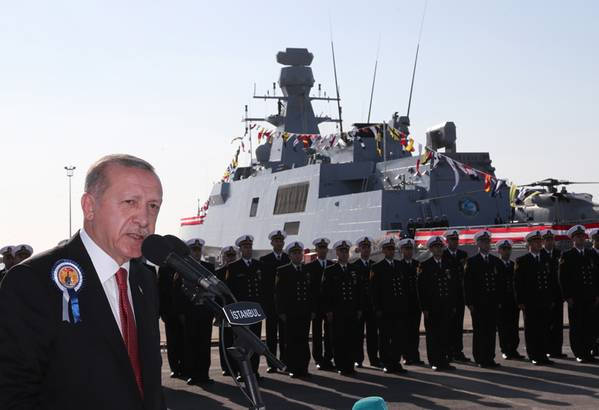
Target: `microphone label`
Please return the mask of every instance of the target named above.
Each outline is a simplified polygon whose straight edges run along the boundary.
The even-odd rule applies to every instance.
[[[240,302],[227,305],[222,308],[229,324],[245,326],[255,324],[260,322],[266,318],[262,308],[259,303],[251,302]]]

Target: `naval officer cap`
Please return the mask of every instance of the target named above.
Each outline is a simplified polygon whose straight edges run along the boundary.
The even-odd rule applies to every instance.
[[[567,231],[568,238],[573,239],[575,235],[581,234],[586,236],[586,230],[584,226],[582,225],[576,225],[572,227]]]
[[[594,228],[590,230],[588,234],[590,238],[595,239],[597,237],[598,240],[599,238],[599,228]]]
[[[304,247],[303,243],[298,241],[294,241],[285,246],[285,251],[286,253],[290,253],[292,251],[296,249],[303,251]]]
[[[540,230],[535,230],[531,231],[525,235],[525,239],[528,243],[529,242],[536,239],[542,239],[542,231]]]
[[[511,240],[507,239],[503,239],[499,241],[498,241],[496,245],[498,249],[501,248],[512,248],[512,247],[513,244]]]
[[[414,239],[410,238],[404,238],[399,241],[398,244],[400,248],[415,247],[415,243]]]
[[[330,241],[328,238],[324,237],[321,237],[316,239],[311,243],[316,247],[328,247],[329,243],[330,245]]]
[[[343,248],[349,249],[352,245],[352,244],[350,241],[346,240],[340,240],[336,242],[335,243],[333,246],[334,249],[338,249]]]
[[[435,236],[430,237],[427,241],[427,247],[430,248],[436,245],[444,246],[445,244],[443,237],[435,235]]]
[[[445,231],[444,235],[445,239],[455,238],[459,238],[460,232],[460,231],[455,229],[451,229],[446,231]]]
[[[230,245],[231,246],[226,246],[221,249],[221,254],[237,254],[238,248]]]
[[[279,238],[284,239],[288,236],[284,230],[274,230],[268,235],[268,239],[271,240],[275,238]]]
[[[487,230],[480,230],[474,234],[474,239],[475,241],[484,240],[490,240],[491,238],[491,233]]]
[[[16,246],[13,248],[13,255],[15,255],[20,252],[27,252],[30,254],[34,253],[33,252],[33,248],[29,245],[25,244],[21,244]]]
[[[555,231],[554,231],[551,229],[546,229],[541,232],[544,239],[545,238],[553,238],[555,235]]]
[[[382,240],[379,245],[380,245],[381,249],[387,247],[394,247],[396,246],[396,242],[394,238],[393,237],[389,237]]]
[[[357,239],[356,243],[358,246],[365,245],[372,245],[374,242],[373,238],[372,238],[368,236],[364,236]]]
[[[188,247],[202,247],[205,245],[205,241],[203,239],[197,238],[193,238],[191,239],[190,239],[185,242]]]
[[[9,245],[2,247],[0,250],[0,255],[9,254],[13,255],[13,248],[15,248],[11,245]]]
[[[236,240],[235,243],[236,246],[240,246],[245,243],[253,244],[254,238],[252,235],[243,235]]]

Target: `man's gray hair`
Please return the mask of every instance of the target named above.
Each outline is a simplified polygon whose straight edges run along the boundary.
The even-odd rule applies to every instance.
[[[108,187],[108,180],[106,176],[106,171],[109,166],[116,165],[125,167],[142,169],[156,174],[154,168],[151,164],[144,160],[134,156],[126,154],[111,154],[101,158],[91,165],[86,175],[85,182],[84,191],[95,196],[100,196]]]

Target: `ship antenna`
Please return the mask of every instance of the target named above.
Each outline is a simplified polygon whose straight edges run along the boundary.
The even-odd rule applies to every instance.
[[[341,137],[345,142],[345,137],[343,136],[342,113],[342,109],[340,101],[340,96],[337,73],[336,64],[334,45],[333,38],[331,17],[329,12],[329,18],[330,38],[331,42],[332,58],[334,73],[335,86],[336,90],[336,94],[338,113],[338,117],[339,129]]]
[[[371,110],[372,106],[373,96],[375,86],[376,76],[378,64],[379,55],[380,47],[380,33],[377,47],[377,51],[374,69],[373,78],[371,89],[369,107],[368,114],[367,123],[370,123]]]
[[[407,111],[407,117],[409,118],[414,83],[418,57],[420,44],[423,28],[424,21],[427,7],[428,0],[425,0],[425,3],[422,17],[420,27],[417,45],[414,63],[410,89],[408,106]]]

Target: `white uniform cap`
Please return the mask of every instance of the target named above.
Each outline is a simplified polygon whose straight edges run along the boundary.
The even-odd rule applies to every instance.
[[[350,248],[352,245],[352,243],[350,241],[346,240],[338,240],[333,246],[334,249],[342,248],[342,247],[346,248]]]
[[[303,252],[304,247],[303,243],[298,241],[296,241],[289,243],[285,248],[285,252],[288,253],[292,250],[298,248],[302,250]]]
[[[2,255],[6,253],[10,253],[12,256],[13,252],[13,249],[14,247],[10,245],[6,246],[5,246],[0,249],[0,255]]]
[[[205,245],[205,241],[203,239],[197,238],[194,238],[190,239],[185,242],[188,247],[197,246],[203,247]]]
[[[367,241],[371,246],[374,242],[373,238],[368,236],[364,236],[357,239],[356,244],[358,246],[362,245],[362,243],[366,243]]]
[[[441,244],[439,245],[445,246],[445,244],[444,240],[442,236],[433,236],[427,240],[427,247],[429,248],[433,246],[434,245]]]
[[[398,244],[400,248],[407,247],[415,247],[415,241],[411,238],[404,238],[399,241]]]
[[[15,255],[19,252],[26,251],[31,254],[33,253],[33,248],[29,245],[25,244],[21,244],[14,247],[13,248],[13,255]]]
[[[497,248],[505,248],[507,247],[512,248],[513,244],[513,243],[511,240],[507,239],[502,239],[496,243]]]
[[[588,234],[590,238],[592,238],[598,235],[599,235],[599,228],[594,228],[590,230]]]
[[[388,238],[384,238],[379,244],[380,248],[388,247],[392,246],[394,247],[396,246],[396,242],[395,238],[391,237],[386,237]]]
[[[236,246],[240,246],[242,243],[249,242],[253,244],[254,238],[252,235],[243,235],[236,240],[235,243]]]
[[[221,249],[221,254],[234,253],[232,252],[237,253],[238,249],[236,246],[226,246]]]
[[[445,231],[444,235],[445,239],[447,239],[451,237],[459,237],[460,233],[461,232],[455,229],[451,229],[446,231]]]
[[[268,239],[272,241],[273,237],[282,237],[284,240],[287,236],[287,235],[285,231],[281,230],[274,230],[276,231],[272,231],[268,236]]]
[[[576,225],[572,227],[567,231],[568,238],[572,239],[574,235],[578,234],[582,234],[586,235],[586,231],[584,226],[580,225]]]
[[[535,231],[531,231],[525,235],[525,239],[527,242],[536,239],[541,239],[542,237],[542,231],[538,230],[533,230]]]
[[[319,237],[321,238],[317,238],[311,243],[315,246],[323,245],[324,243],[327,247],[330,243],[330,241],[328,238],[324,237]]]
[[[491,233],[487,230],[482,230],[477,232],[474,235],[474,240],[477,241],[481,239],[491,240]]]

